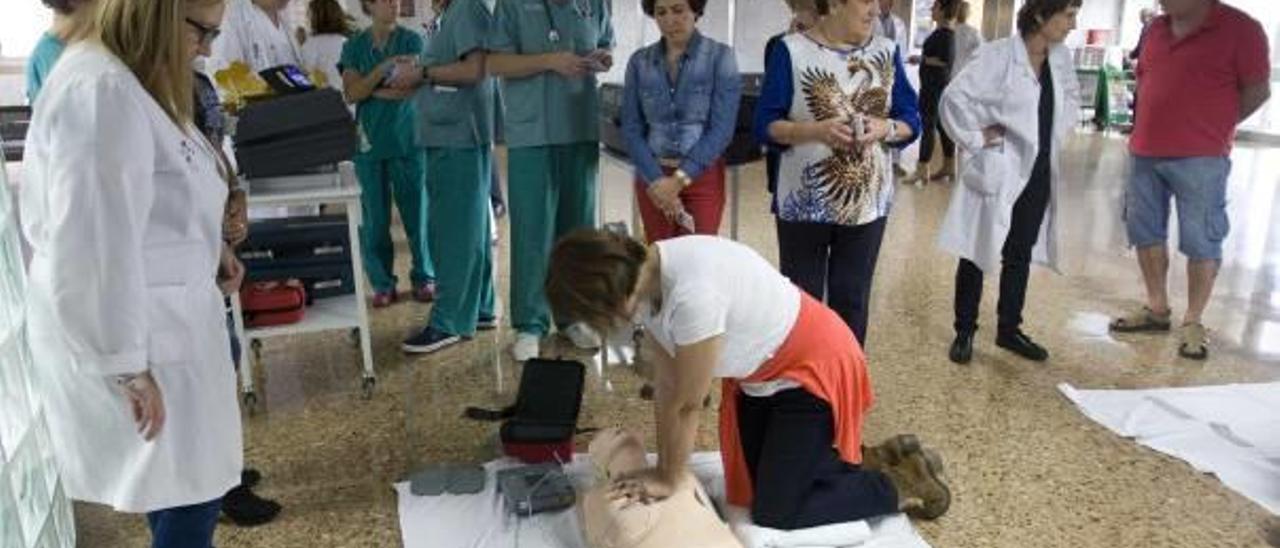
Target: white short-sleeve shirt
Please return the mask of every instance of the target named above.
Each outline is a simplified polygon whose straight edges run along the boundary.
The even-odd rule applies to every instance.
[[[789,335],[799,313],[801,296],[798,288],[751,248],[731,240],[708,236],[693,235],[656,242],[661,262],[661,309],[643,310],[638,318],[659,344],[673,357],[677,346],[688,346],[718,336],[723,336],[723,351],[714,371],[717,378],[747,378],[772,357]],[[795,385],[790,384],[764,391],[772,392]],[[746,390],[749,394],[760,395],[758,390]]]

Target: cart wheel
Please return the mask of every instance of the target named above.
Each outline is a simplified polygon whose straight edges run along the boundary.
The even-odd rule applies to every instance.
[[[258,399],[255,392],[250,391],[243,394],[242,399],[245,409],[251,416],[256,414],[258,403]]]
[[[376,383],[376,377],[365,377],[362,381],[362,395],[363,399],[368,400],[372,398],[373,393]]]
[[[361,336],[360,328],[352,328],[349,333],[349,343],[355,347],[359,347],[361,343],[360,334]]]

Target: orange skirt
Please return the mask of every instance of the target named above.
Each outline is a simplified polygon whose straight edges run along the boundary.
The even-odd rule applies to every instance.
[[[753,498],[753,489],[739,437],[737,407],[740,382],[754,383],[785,379],[794,381],[832,407],[835,436],[832,442],[842,460],[852,464],[862,463],[861,446],[863,419],[873,403],[873,394],[863,350],[851,331],[835,312],[802,291],[802,301],[796,322],[788,336],[773,357],[746,379],[723,379],[719,421],[720,449],[725,469],[726,497],[730,504],[749,508]]]

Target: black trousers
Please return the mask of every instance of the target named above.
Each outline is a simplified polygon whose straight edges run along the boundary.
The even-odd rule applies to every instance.
[[[777,219],[777,226],[781,273],[818,301],[824,301],[841,317],[854,333],[861,345],[865,348],[873,276],[886,224],[887,217],[863,225],[849,226],[821,223],[794,223]]]
[[[1032,251],[1037,241],[1050,198],[1050,176],[1048,166],[1037,166],[1028,183],[1014,205],[1010,229],[1002,249],[1002,267],[1000,275],[1000,292],[998,304],[998,330],[1002,333],[1010,333],[1018,330],[1021,324],[1029,276]],[[957,270],[954,308],[955,314],[955,331],[972,333],[978,329],[977,323],[983,287],[983,272],[977,265],[966,259],[961,259]]]
[[[739,433],[754,492],[751,514],[755,525],[782,530],[799,529],[866,519],[898,512],[898,495],[889,478],[881,472],[863,469],[840,460],[833,446],[834,434],[832,411],[826,402],[802,389],[790,389],[764,399],[738,394]]]
[[[926,164],[931,161],[935,144],[935,131],[939,134],[943,151],[944,157],[949,159],[955,157],[955,144],[946,131],[942,124],[940,114],[940,103],[946,83],[923,82],[919,98],[919,107],[922,123],[922,131],[919,156],[919,163]]]

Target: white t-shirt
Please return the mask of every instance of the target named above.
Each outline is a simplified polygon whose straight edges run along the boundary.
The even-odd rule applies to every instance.
[[[341,55],[342,50],[347,38],[340,34],[321,34],[310,36],[301,48],[301,59],[303,67],[308,71],[319,70],[325,74],[327,81],[328,87],[342,91],[343,85],[341,74],[337,68]]]
[[[798,317],[801,298],[800,290],[754,250],[735,241],[710,236],[692,235],[661,241],[656,244],[660,255],[662,308],[656,311],[642,310],[639,318],[658,343],[673,357],[677,346],[688,346],[718,336],[723,336],[723,351],[714,371],[716,377],[741,379],[751,375],[776,352],[788,336]],[[744,392],[754,396],[765,396],[796,385],[789,381],[743,386]]]

